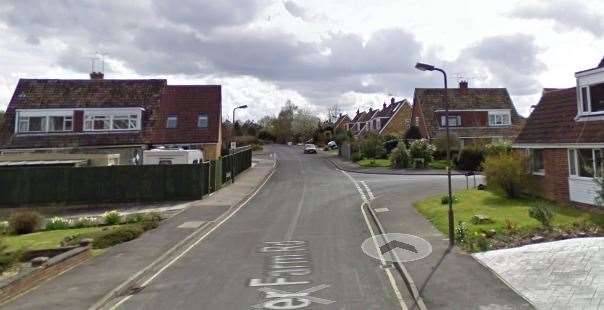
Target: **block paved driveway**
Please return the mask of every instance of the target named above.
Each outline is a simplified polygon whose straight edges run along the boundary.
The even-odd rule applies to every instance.
[[[475,254],[474,256],[494,271],[517,291],[533,302],[538,309],[604,309],[604,238],[589,238],[573,239],[530,245],[518,248],[498,250]]]

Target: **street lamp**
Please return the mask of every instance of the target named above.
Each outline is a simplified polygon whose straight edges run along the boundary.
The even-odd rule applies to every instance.
[[[445,71],[432,65],[418,62],[415,66],[415,68],[421,71],[438,71],[442,73],[444,78],[444,94],[445,116],[446,138],[446,147],[447,167],[448,189],[448,214],[449,242],[450,246],[454,246],[454,216],[452,207],[453,201],[452,194],[451,171],[450,144],[449,135],[450,137],[449,128],[449,109],[448,96],[447,75]]]
[[[235,120],[235,111],[238,109],[245,109],[249,107],[246,105],[240,105],[242,106],[238,106],[233,109],[232,119],[233,133],[232,138],[234,142],[234,138]]]
[[[234,163],[234,155],[235,153],[233,148],[232,147],[230,151],[231,155],[231,161],[230,159],[231,165],[231,180],[233,184],[235,180]],[[235,107],[233,110],[233,115],[232,120],[233,124],[232,125],[233,127],[232,142],[234,142],[234,138],[235,120],[235,111],[238,109],[245,109],[249,107],[246,105],[242,105]]]

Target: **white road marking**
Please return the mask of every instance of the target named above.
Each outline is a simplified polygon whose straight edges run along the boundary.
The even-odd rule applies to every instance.
[[[340,170],[343,174],[347,176],[356,187],[361,196],[363,200],[363,204],[361,204],[361,212],[372,237],[375,236],[373,229],[365,211],[363,207],[368,202],[363,192],[357,182],[350,174],[343,170]],[[401,308],[401,310],[408,310],[401,293],[397,285],[393,275],[389,268],[382,268],[386,274],[390,284],[395,294]],[[380,253],[382,266],[387,266],[386,262],[380,251]],[[374,243],[377,249],[379,248],[376,242],[374,237]]]
[[[151,282],[164,271],[176,262],[202,241],[214,231],[220,227],[240,210],[252,199],[256,196],[256,195],[264,186],[272,176],[276,170],[274,168],[273,170],[260,186],[242,203],[234,210],[227,216],[219,222],[206,233],[193,243],[177,256],[170,261],[147,280],[140,285],[143,287],[147,285]],[[134,295],[129,295],[124,297],[109,309],[114,310],[116,309],[125,302],[129,300]],[[273,168],[277,165],[276,156],[275,157]]]
[[[192,229],[198,228],[206,222],[204,221],[187,221],[189,222],[185,222],[177,227],[177,228],[181,228]]]
[[[317,297],[309,296],[309,294],[321,290],[330,286],[331,285],[322,284],[297,292],[289,292],[267,287],[260,288],[258,290],[266,294],[266,298],[271,300],[252,306],[255,309],[300,309],[301,307],[305,307],[313,303],[316,303],[325,305],[335,303],[335,301]],[[302,301],[304,305],[300,304]]]
[[[301,197],[298,203],[297,208],[291,221],[287,232],[285,236],[285,240],[288,241],[292,239],[293,235],[299,219],[305,198],[305,194],[307,185],[306,182],[306,178],[303,163],[299,156],[296,156],[297,159],[300,165],[302,178],[302,192]]]
[[[390,210],[391,209],[387,208],[383,207],[385,208],[377,208],[373,210],[378,213],[389,212]]]
[[[367,185],[365,181],[361,181],[359,182],[363,185],[367,192],[370,200],[374,200],[375,198],[375,197],[368,185]]]

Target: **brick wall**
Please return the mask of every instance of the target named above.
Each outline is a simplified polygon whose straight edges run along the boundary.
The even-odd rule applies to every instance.
[[[402,135],[406,132],[408,128],[407,128],[405,120],[411,121],[411,117],[412,111],[411,107],[409,105],[405,104],[394,114],[389,122],[382,132],[383,134]]]
[[[547,199],[568,203],[569,201],[568,168],[568,160],[567,149],[544,149],[543,154],[545,174],[544,176],[534,176],[535,182],[543,197]]]

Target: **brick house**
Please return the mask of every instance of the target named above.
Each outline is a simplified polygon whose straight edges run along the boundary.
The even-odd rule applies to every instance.
[[[346,131],[349,129],[348,125],[351,121],[350,117],[346,114],[340,114],[338,119],[335,123],[333,127],[333,131],[335,132]]]
[[[525,119],[518,114],[506,88],[469,88],[467,82],[463,81],[459,83],[459,88],[448,89],[449,107],[449,125],[451,134],[459,138],[461,144],[487,143],[504,140],[513,141],[524,124]],[[445,134],[445,110],[443,102],[443,88],[416,88],[414,93],[412,119],[414,125],[418,127],[422,137],[429,139],[437,138]]]
[[[544,89],[541,99],[529,117],[525,126],[513,144],[514,148],[524,150],[528,153],[534,178],[543,196],[552,200],[580,205],[594,205],[598,185],[593,179],[604,175],[604,58],[599,66],[593,69],[577,72],[575,75],[577,83],[575,87],[564,89]]]
[[[407,100],[396,101],[392,97],[390,104],[384,103],[381,110],[375,110],[371,108],[367,111],[360,112],[358,109],[355,116],[349,123],[349,128],[355,135],[359,136],[369,132],[373,132],[381,134],[403,135],[410,126],[411,106]]]
[[[217,85],[168,85],[166,80],[158,79],[132,80],[104,80],[101,73],[93,73],[90,80],[24,79],[19,80],[0,128],[0,153],[29,153],[33,152],[119,154],[121,164],[140,163],[143,150],[160,146],[203,150],[206,160],[220,156],[221,134],[221,87]]]

